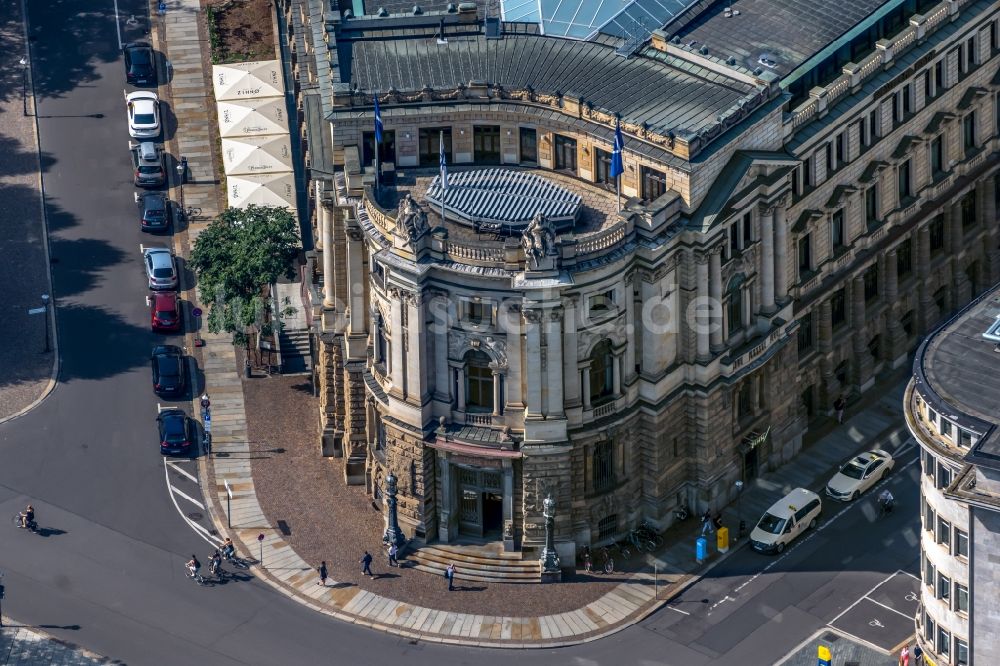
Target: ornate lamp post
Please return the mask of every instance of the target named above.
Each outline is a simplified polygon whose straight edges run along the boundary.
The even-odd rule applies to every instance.
[[[545,545],[540,558],[542,565],[541,582],[561,582],[561,567],[560,560],[554,545],[554,534],[555,500],[549,495],[543,501],[543,515],[545,519]]]
[[[397,479],[391,471],[386,478],[386,502],[388,509],[388,523],[382,540],[385,545],[395,544],[400,549],[405,545],[406,539],[401,529],[398,524],[397,509]]]

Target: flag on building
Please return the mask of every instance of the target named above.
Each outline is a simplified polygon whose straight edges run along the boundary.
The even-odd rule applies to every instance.
[[[610,169],[610,176],[616,178],[624,172],[622,155],[624,147],[624,143],[620,125],[620,118],[616,122],[616,127]]]
[[[375,138],[377,146],[382,142],[383,126],[377,95],[374,95],[375,130]]]
[[[448,188],[447,174],[447,166],[445,150],[443,138],[443,131],[441,131],[439,135],[439,163],[441,187],[443,193]]]

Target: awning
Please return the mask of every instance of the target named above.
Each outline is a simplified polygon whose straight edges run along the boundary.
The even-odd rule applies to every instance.
[[[284,95],[285,91],[280,62],[276,60],[267,60],[213,66],[213,80],[215,97],[217,101],[240,99],[265,98]]]
[[[285,102],[282,96],[260,99],[218,101],[218,122],[221,138],[227,138],[289,134]]]
[[[227,175],[280,173],[293,171],[290,140],[287,134],[255,136],[221,139],[224,170]]]
[[[294,176],[292,173],[280,173],[276,174],[250,174],[227,176],[228,201],[230,206],[240,208],[253,204],[264,206],[271,206],[284,207],[294,211],[296,204],[296,196]]]

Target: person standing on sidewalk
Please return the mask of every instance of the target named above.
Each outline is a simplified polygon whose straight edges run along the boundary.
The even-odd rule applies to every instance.
[[[846,402],[842,394],[835,401],[833,405],[835,411],[835,415],[837,420],[839,424],[843,424],[843,419],[846,406]]]
[[[710,509],[706,509],[706,510],[702,517],[702,525],[701,536],[705,536],[707,532],[708,533],[713,533],[713,521],[711,511]]]
[[[325,561],[322,561],[318,571],[320,579],[319,584],[325,587],[328,574],[327,566]]]
[[[363,556],[360,561],[363,566],[362,571],[363,575],[367,575],[372,578],[374,578],[373,574],[370,567],[373,559],[370,553],[366,550]]]
[[[448,565],[448,566],[445,572],[445,575],[448,581],[448,590],[451,591],[454,589],[453,583],[455,572],[455,565],[452,563]]]
[[[398,555],[398,549],[396,544],[392,543],[388,551],[388,558],[389,566],[398,566],[397,553]]]

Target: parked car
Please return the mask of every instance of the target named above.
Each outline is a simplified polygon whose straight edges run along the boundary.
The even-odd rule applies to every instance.
[[[134,85],[146,85],[155,86],[157,82],[157,77],[154,52],[150,45],[145,42],[135,42],[126,44],[123,48],[124,59],[127,83]]]
[[[127,111],[127,116],[130,136],[137,139],[153,139],[159,136],[161,130],[158,95],[150,91],[136,91],[125,95]]]
[[[160,408],[157,418],[161,454],[190,454],[193,450],[192,444],[194,440],[193,426],[184,411],[176,407]]]
[[[134,185],[142,187],[160,187],[166,182],[166,176],[163,159],[163,150],[151,141],[145,141],[137,144],[130,142],[130,148],[134,169]]]
[[[856,499],[879,481],[885,478],[890,472],[895,464],[891,454],[879,449],[874,449],[858,455],[844,463],[828,483],[825,490],[828,496],[839,501],[851,501]]]
[[[175,396],[183,393],[186,386],[186,377],[183,353],[181,347],[170,345],[161,345],[153,348],[151,355],[151,367],[153,387],[155,392],[160,395],[170,395]]]
[[[815,527],[822,512],[821,500],[817,494],[804,488],[796,488],[780,500],[774,503],[762,517],[750,534],[750,541],[753,549],[766,554],[782,553],[786,546],[808,529]]]
[[[146,298],[150,309],[151,328],[155,332],[176,332],[181,330],[181,302],[176,292],[167,291],[153,294]]]
[[[178,287],[178,278],[175,260],[171,250],[165,247],[146,247],[140,244],[140,249],[143,255],[149,290],[157,291],[172,290]]]
[[[141,212],[140,220],[141,230],[149,232],[164,231],[169,227],[169,204],[165,195],[158,192],[146,192],[137,196]]]

